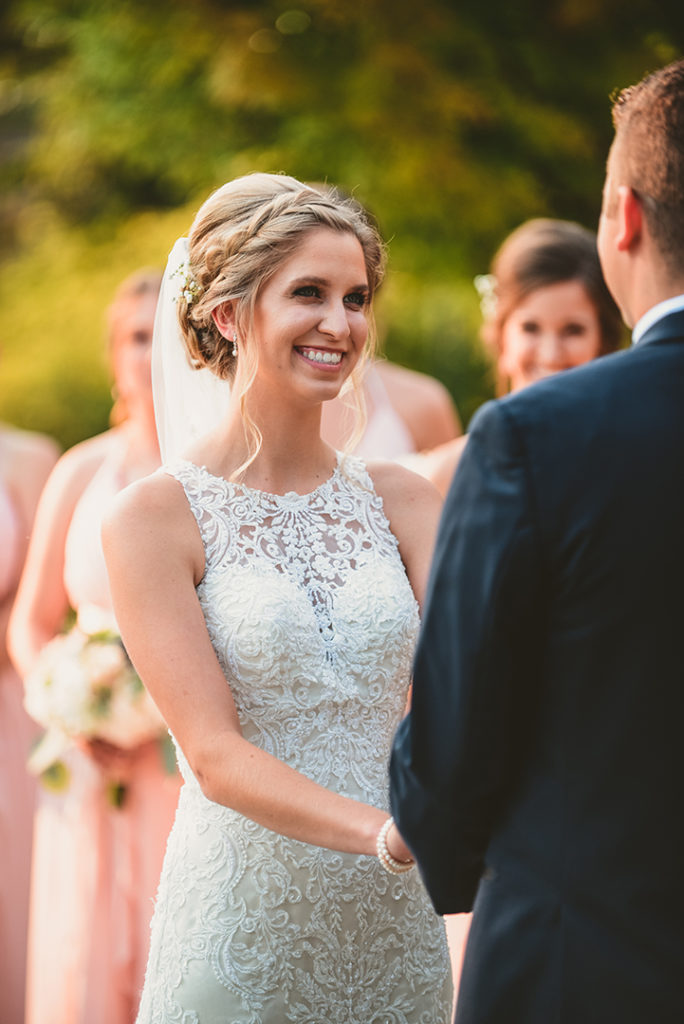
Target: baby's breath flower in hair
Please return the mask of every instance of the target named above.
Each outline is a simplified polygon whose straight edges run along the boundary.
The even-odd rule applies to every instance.
[[[181,286],[178,297],[182,297],[189,306],[198,299],[201,293],[200,286],[194,277],[190,269],[189,263],[185,261],[173,272],[172,277],[178,277],[181,283]]]

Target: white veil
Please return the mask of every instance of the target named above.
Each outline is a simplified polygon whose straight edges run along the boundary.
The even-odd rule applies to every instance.
[[[212,430],[226,414],[230,398],[230,383],[217,377],[208,368],[194,369],[188,360],[177,316],[177,299],[184,287],[184,274],[180,272],[188,257],[188,238],[179,238],[171,251],[163,278],[155,318],[152,357],[152,381],[155,416],[162,461],[167,463],[180,456],[192,441]]]

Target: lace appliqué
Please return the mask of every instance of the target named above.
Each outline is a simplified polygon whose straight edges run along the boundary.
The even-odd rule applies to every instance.
[[[387,807],[387,768],[392,739],[405,705],[418,622],[417,607],[379,498],[361,460],[344,457],[330,479],[309,495],[271,495],[230,483],[191,463],[179,462],[165,470],[181,482],[203,538],[206,570],[197,590],[215,651],[235,700],[245,737],[327,788],[380,807]],[[228,1024],[447,1024],[451,1008],[451,975],[443,925],[432,909],[416,871],[396,879],[386,874],[375,858],[346,855],[286,839],[205,798],[180,750],[179,761],[185,782],[166,857],[152,929],[151,954],[138,1024],[201,1024],[223,1020]]]

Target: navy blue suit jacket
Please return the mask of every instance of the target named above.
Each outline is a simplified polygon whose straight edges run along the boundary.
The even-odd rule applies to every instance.
[[[391,805],[400,829],[412,850],[438,912],[474,911],[456,1015],[461,1024],[683,1024],[684,1012],[684,311],[663,318],[635,347],[557,376],[483,408],[476,417],[442,517],[415,666],[412,709],[397,733],[391,764]]]

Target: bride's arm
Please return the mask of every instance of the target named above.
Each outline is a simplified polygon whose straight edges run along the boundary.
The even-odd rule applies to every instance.
[[[425,600],[438,527],[442,509],[442,497],[431,482],[402,466],[391,462],[371,463],[368,467],[376,492],[382,498],[384,511],[392,531],[398,542],[400,554],[410,583],[421,611]],[[394,823],[387,836],[389,850],[401,859],[408,857],[410,851]],[[407,712],[410,708],[411,690],[407,702]],[[406,853],[395,853],[398,849]]]
[[[392,532],[398,541],[400,554],[410,583],[421,610],[424,602],[443,501],[441,496],[434,484],[420,475],[397,463],[384,461],[369,464],[368,468],[377,494],[382,498],[384,511]]]
[[[331,792],[243,738],[233,697],[212,646],[195,589],[204,571],[204,554],[198,528],[178,482],[160,472],[122,492],[103,527],[103,541],[116,617],[128,651],[140,675],[180,745],[205,795],[211,800],[230,807],[270,829],[294,839],[340,851],[373,855],[376,851],[376,837],[387,816],[384,811]],[[410,856],[399,838],[389,842],[390,852],[401,860]]]

